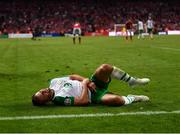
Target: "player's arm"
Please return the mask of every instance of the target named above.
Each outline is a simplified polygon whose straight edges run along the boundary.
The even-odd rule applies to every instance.
[[[74,100],[74,105],[82,105],[80,106],[84,105],[87,105],[89,102],[88,87],[88,83],[91,81],[88,79],[84,79],[82,82],[83,89],[80,97],[75,97]]]
[[[76,74],[72,74],[74,75],[70,75],[69,77],[71,80],[75,80],[82,81],[87,78],[84,77]],[[88,86],[89,89],[95,91],[96,89],[96,85],[93,83],[95,82],[89,81]]]
[[[70,106],[77,105],[75,106],[80,106],[87,105],[89,102],[88,87],[89,79],[84,79],[82,82],[83,90],[80,97],[72,97],[74,96],[66,97],[58,96],[54,98],[53,102],[55,103],[53,104],[59,105]]]
[[[84,79],[82,82],[83,89],[81,94],[80,97],[67,96],[67,97],[60,96],[56,96],[52,101],[54,104],[59,105],[70,106],[77,105],[81,106],[79,105],[87,105],[89,102],[88,87],[89,79]]]

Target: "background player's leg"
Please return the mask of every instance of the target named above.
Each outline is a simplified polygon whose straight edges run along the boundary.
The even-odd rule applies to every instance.
[[[153,37],[153,32],[151,31],[150,36],[151,40]]]
[[[141,36],[140,30],[139,29],[138,38],[139,40]]]
[[[130,40],[132,41],[132,32],[131,28],[129,32],[130,36]]]
[[[143,32],[141,32],[141,38],[144,38]]]
[[[75,35],[73,38],[73,44],[75,44]]]
[[[128,31],[126,29],[126,40],[128,40]]]
[[[79,44],[81,44],[81,37],[79,35]]]

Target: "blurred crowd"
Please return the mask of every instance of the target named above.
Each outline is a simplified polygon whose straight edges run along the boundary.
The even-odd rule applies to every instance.
[[[0,33],[27,33],[31,32],[36,26],[40,27],[44,33],[70,33],[72,30],[72,26],[76,21],[80,22],[83,32],[93,32],[101,30],[110,31],[114,29],[114,24],[123,24],[128,20],[126,19],[131,19],[133,23],[137,23],[137,20],[140,19],[146,22],[150,14],[154,20],[157,31],[163,31],[166,29],[175,30],[180,30],[180,2],[177,0],[166,1],[162,0],[106,0],[28,0],[0,0]]]

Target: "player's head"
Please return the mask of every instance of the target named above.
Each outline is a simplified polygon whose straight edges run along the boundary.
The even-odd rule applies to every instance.
[[[42,89],[35,93],[32,97],[32,101],[33,105],[38,106],[43,105],[52,100],[53,94],[54,94],[53,90],[52,90],[48,88],[44,88],[46,89]]]

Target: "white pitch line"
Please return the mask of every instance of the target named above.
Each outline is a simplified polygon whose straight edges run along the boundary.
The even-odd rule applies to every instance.
[[[7,117],[0,117],[0,121],[5,120],[3,121],[8,120],[23,120],[40,119],[50,119],[57,118],[55,119],[60,118],[76,118],[93,117],[107,117],[118,116],[135,115],[154,115],[171,114],[180,114],[180,110],[176,110],[178,111],[169,111],[171,112],[165,111],[154,111],[138,112],[130,112],[114,113],[103,113],[87,114],[69,114],[65,115],[67,114],[57,115],[49,115],[33,116],[23,116]]]
[[[151,46],[153,48],[157,48],[167,50],[180,51],[180,49],[176,48],[178,49],[173,48],[165,47]]]

